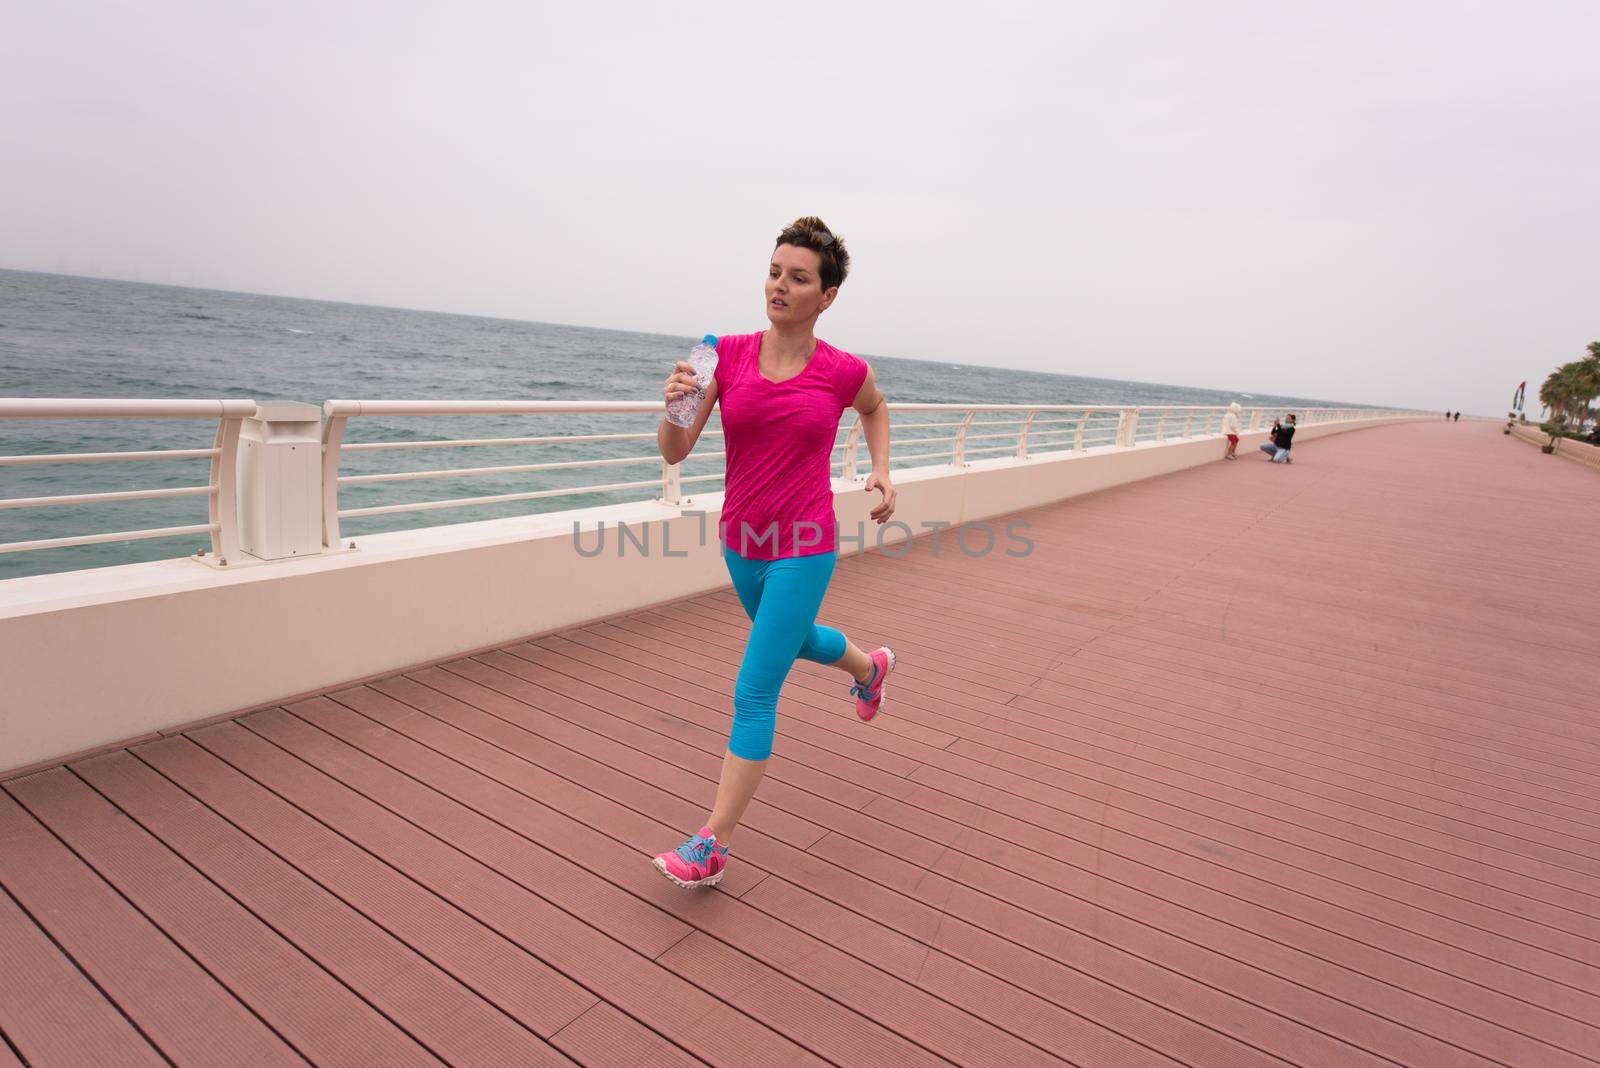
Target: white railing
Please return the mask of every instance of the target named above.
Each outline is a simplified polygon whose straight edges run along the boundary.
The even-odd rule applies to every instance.
[[[662,414],[661,402],[457,401],[450,402],[414,401],[331,400],[324,403],[323,454],[323,526],[325,547],[340,545],[341,519],[413,511],[477,506],[554,497],[659,488],[663,499],[676,505],[683,484],[720,480],[721,474],[682,477],[676,465],[667,465],[654,446],[656,433],[568,434],[490,438],[343,443],[347,421],[359,416],[614,415]],[[347,509],[339,508],[339,486],[383,482],[646,465],[660,469],[660,477],[561,488]],[[506,446],[536,446],[625,441],[652,442],[649,455],[483,467],[449,468],[367,475],[339,475],[340,461],[345,453],[387,450]],[[697,461],[724,458],[722,452],[696,454]],[[701,437],[720,438],[721,432],[707,428]]]
[[[583,415],[660,415],[660,402],[438,401],[333,400],[326,402],[323,442],[324,545],[339,545],[342,519],[403,512],[479,506],[542,498],[649,489],[664,503],[680,505],[685,485],[722,480],[724,471],[686,476],[655,453],[602,459],[434,469],[361,475],[340,475],[341,457],[348,452],[428,448],[564,445],[576,442],[656,441],[655,432],[342,443],[348,420],[360,416]],[[1011,457],[1024,460],[1036,455],[1219,435],[1226,406],[967,405],[903,403],[889,405],[894,448],[914,451],[893,456],[894,465],[941,463],[964,466],[976,459]],[[467,477],[660,464],[658,478],[354,508],[339,507],[339,487],[410,480]],[[836,445],[833,466],[843,478],[859,479],[864,443],[860,420],[854,420]],[[1371,409],[1296,409],[1297,423],[1302,427],[1366,418],[1414,414]],[[1241,430],[1264,429],[1283,409],[1252,407],[1240,411]],[[693,453],[686,461],[725,460],[723,451]],[[721,431],[707,427],[702,437],[721,438]]]
[[[1138,409],[1139,425],[1136,441],[1160,441],[1217,435],[1221,433],[1222,417],[1227,408],[1196,406],[1146,406]],[[1299,428],[1377,417],[1414,416],[1425,413],[1369,409],[1292,409]],[[1240,424],[1243,431],[1248,432],[1269,429],[1274,420],[1287,413],[1285,409],[1261,406],[1240,409]]]
[[[242,421],[256,412],[253,400],[112,400],[0,398],[0,419],[61,420],[116,419],[216,419],[217,425],[212,448],[0,456],[0,468],[24,465],[116,462],[210,458],[209,484],[201,486],[62,495],[28,498],[0,498],[0,510],[77,505],[204,495],[208,500],[208,522],[201,524],[0,543],[0,553],[4,553],[195,534],[209,534],[214,559],[224,565],[238,555],[237,450]]]
[[[684,486],[723,480],[725,471],[687,476],[652,450],[648,455],[490,466],[455,467],[358,475],[340,474],[344,454],[405,449],[566,445],[574,443],[656,441],[656,433],[577,434],[347,443],[343,439],[349,420],[355,417],[528,415],[532,416],[661,414],[659,402],[453,401],[330,400],[324,404],[323,456],[324,546],[340,545],[342,520],[375,515],[489,505],[534,499],[647,489],[658,490],[659,501],[680,505]],[[961,466],[972,458],[1007,453],[1026,459],[1032,451],[1054,452],[1133,442],[1128,438],[1139,409],[1122,407],[1061,406],[900,404],[889,406],[895,433],[921,432],[919,436],[894,440],[899,448],[946,444],[949,448],[894,457],[896,465],[946,460]],[[507,493],[349,508],[339,506],[339,487],[414,480],[491,476],[575,469],[659,465],[660,477]],[[862,427],[856,419],[834,447],[833,467],[845,478],[858,479],[863,446]],[[725,460],[723,451],[696,451],[685,462]],[[935,415],[931,421],[894,421],[895,415]],[[720,438],[723,432],[707,427],[701,438]],[[1004,438],[1005,445],[972,444]]]
[[[432,401],[330,400],[323,405],[321,489],[323,546],[339,547],[343,520],[404,512],[465,508],[557,497],[649,491],[662,503],[681,505],[685,487],[723,480],[724,467],[688,475],[662,459],[655,447],[656,432],[552,433],[512,436],[345,442],[350,419],[446,416],[526,416],[547,420],[557,416],[660,417],[661,402],[547,401]],[[1226,407],[1209,406],[971,405],[905,403],[890,405],[894,467],[964,465],[994,459],[1029,460],[1040,456],[1109,448],[1122,448],[1220,435]],[[0,544],[0,553],[200,533],[210,534],[215,562],[222,563],[239,555],[237,455],[241,421],[256,413],[255,402],[238,400],[178,401],[0,399],[0,419],[214,418],[218,421],[213,448],[127,452],[0,456],[0,465],[99,462],[209,457],[212,477],[206,486],[0,500],[0,510],[200,495],[209,499],[209,523]],[[501,493],[341,508],[340,487],[445,479],[507,476],[632,467],[653,468],[648,477]],[[345,455],[411,450],[495,447],[568,448],[638,442],[638,452],[590,459],[532,459],[528,462],[353,474],[340,472]],[[862,477],[864,441],[862,424],[853,418],[834,446],[833,469],[851,481]],[[1425,414],[1375,409],[1295,409],[1299,426]],[[1239,412],[1242,431],[1265,429],[1283,409],[1254,407]],[[726,460],[725,450],[697,450],[684,461],[698,465]],[[708,425],[702,437],[716,443],[723,432]]]

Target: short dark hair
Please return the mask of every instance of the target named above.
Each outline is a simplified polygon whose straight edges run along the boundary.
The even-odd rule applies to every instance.
[[[775,248],[786,244],[811,250],[817,253],[820,261],[819,276],[824,290],[840,286],[848,275],[850,258],[842,238],[832,232],[820,217],[809,216],[799,218],[781,231],[775,243]]]

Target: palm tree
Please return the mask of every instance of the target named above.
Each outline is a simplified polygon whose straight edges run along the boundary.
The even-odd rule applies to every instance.
[[[1539,399],[1542,405],[1549,410],[1551,422],[1565,422],[1565,412],[1568,402],[1567,385],[1562,376],[1561,368],[1557,368],[1542,383],[1539,390]]]
[[[1539,400],[1551,411],[1552,422],[1573,424],[1579,428],[1594,416],[1590,404],[1600,393],[1600,342],[1593,342],[1588,347],[1589,355],[1583,359],[1563,364],[1551,373],[1540,387]]]
[[[1600,393],[1600,342],[1593,342],[1588,346],[1590,355],[1576,364],[1576,370],[1573,377],[1574,387],[1574,397],[1578,405],[1578,414],[1580,423],[1593,418],[1594,414],[1590,408],[1591,403]]]

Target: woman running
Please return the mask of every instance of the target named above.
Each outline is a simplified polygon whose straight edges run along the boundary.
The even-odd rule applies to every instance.
[[[715,405],[720,404],[726,451],[726,490],[720,529],[723,556],[739,600],[753,623],[735,686],[733,724],[714,806],[705,826],[677,849],[654,857],[654,866],[679,886],[698,887],[718,884],[726,869],[731,838],[763,777],[773,744],[778,693],[797,657],[836,667],[851,675],[858,717],[870,721],[882,707],[885,679],[895,666],[895,654],[887,646],[865,653],[839,631],[815,622],[836,562],[837,541],[832,488],[832,451],[843,409],[858,411],[873,464],[864,488],[883,494],[871,515],[881,526],[894,513],[896,493],[889,476],[889,413],[866,362],[815,337],[816,319],[833,303],[848,272],[849,256],[842,241],[818,218],[804,216],[778,234],[764,290],[770,329],[753,334],[721,337],[717,344],[718,362],[689,428],[663,420],[658,432],[659,451],[669,463],[679,463],[691,452]],[[697,388],[689,363],[679,362],[663,388],[667,403]]]

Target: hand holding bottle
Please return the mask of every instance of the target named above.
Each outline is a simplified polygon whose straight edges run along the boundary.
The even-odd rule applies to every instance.
[[[693,423],[702,397],[717,365],[716,336],[708,334],[692,350],[689,360],[677,362],[673,373],[664,384],[663,395],[667,405],[667,420],[676,426],[687,427]]]

